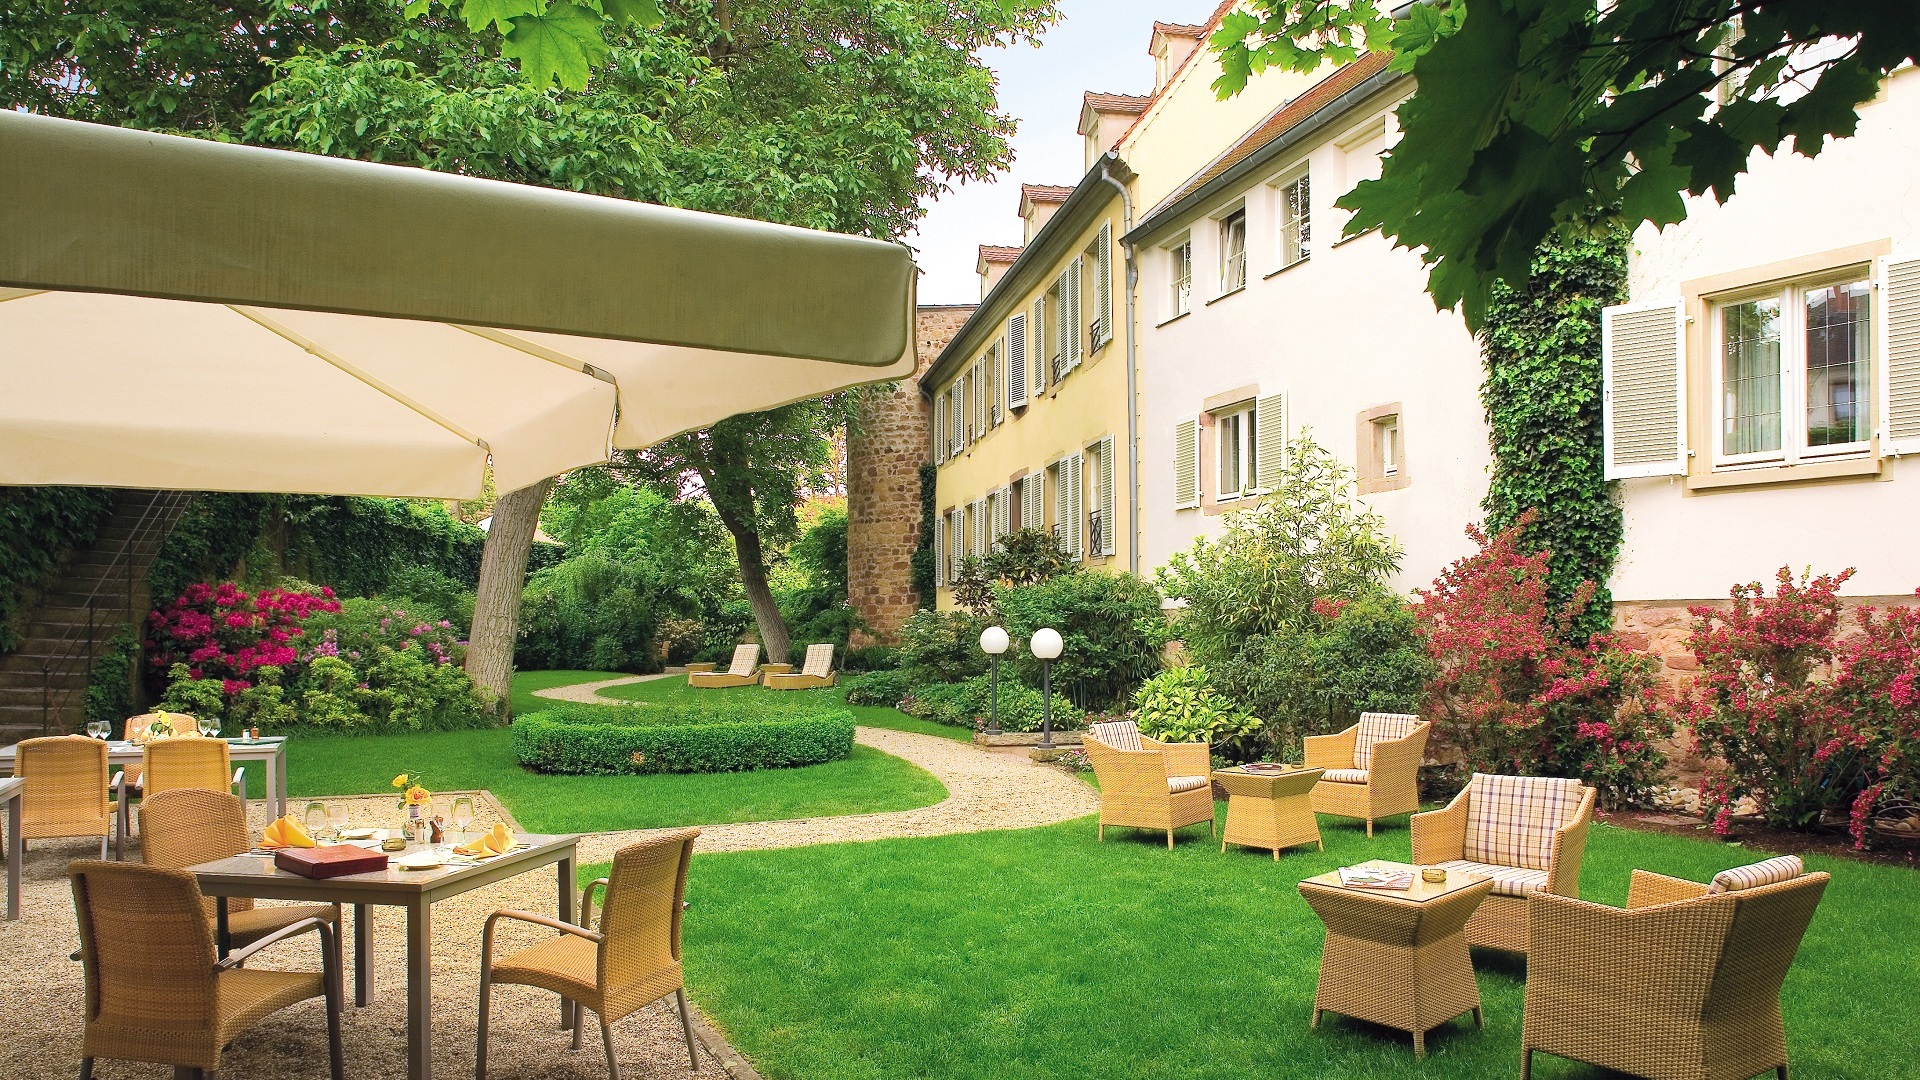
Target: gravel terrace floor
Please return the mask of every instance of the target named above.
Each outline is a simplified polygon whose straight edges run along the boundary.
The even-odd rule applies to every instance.
[[[713,852],[1029,827],[1081,817],[1097,810],[1098,798],[1085,784],[1061,771],[932,736],[862,727],[857,740],[925,768],[946,784],[950,798],[929,807],[893,813],[713,826],[704,830],[696,851]],[[0,925],[0,967],[10,1009],[0,1033],[0,1078],[31,1080],[72,1077],[77,1070],[83,986],[81,966],[67,958],[77,946],[71,895],[64,871],[67,860],[92,857],[95,845],[80,841],[35,841],[26,863],[23,919]],[[472,1075],[480,931],[486,915],[501,907],[519,907],[551,915],[555,910],[555,877],[543,869],[442,902],[434,910],[434,1072],[443,1078]],[[553,995],[524,987],[497,987],[488,1075],[504,1079],[602,1077],[606,1070],[591,1018],[581,1052],[570,1052]],[[368,1078],[404,1077],[404,913],[375,907],[375,997],[370,1007],[346,1010],[345,1041],[349,1076]],[[224,1077],[272,1080],[325,1076],[325,1016],[318,1001],[297,1005],[237,1040],[225,1054]],[[652,1004],[615,1025],[615,1046],[624,1077],[689,1077],[677,1018],[668,1001]],[[262,966],[317,969],[317,938],[306,937],[275,946],[261,956]],[[393,820],[393,798],[382,793],[352,799],[354,820],[379,825]],[[606,861],[616,848],[642,832],[590,834],[581,843],[581,862]],[[102,1061],[94,1074],[103,1079],[167,1076],[165,1068]],[[544,696],[591,701],[593,692],[626,679],[547,690]],[[542,930],[502,924],[502,948],[540,941]],[[512,818],[496,801],[480,792],[481,827]],[[701,1075],[752,1075],[740,1062],[726,1070],[703,1048]],[[264,806],[256,801],[248,808],[256,831],[265,824]],[[709,1029],[705,1037],[725,1054],[732,1054]],[[136,836],[127,857],[138,859]]]

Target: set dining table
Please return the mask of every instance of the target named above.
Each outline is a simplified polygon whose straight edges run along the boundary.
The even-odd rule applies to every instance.
[[[288,802],[286,765],[288,739],[284,736],[266,736],[257,739],[227,738],[230,760],[236,762],[261,762],[265,775],[265,798],[271,819],[286,815]],[[145,746],[128,741],[112,740],[107,742],[109,765],[123,767],[143,764]],[[0,746],[0,774],[13,775],[17,750],[16,745]]]

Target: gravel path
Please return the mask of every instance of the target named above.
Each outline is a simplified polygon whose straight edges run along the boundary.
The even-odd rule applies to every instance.
[[[944,782],[950,796],[934,806],[885,814],[704,826],[697,852],[732,851],[1036,826],[1083,816],[1097,810],[1097,794],[1067,773],[936,736],[861,727],[856,740],[922,767]],[[22,921],[0,924],[0,982],[11,1005],[0,1039],[0,1078],[39,1080],[72,1077],[77,1066],[84,990],[81,966],[66,959],[76,946],[73,906],[64,868],[69,859],[91,857],[88,841],[36,841],[24,867],[25,901]],[[489,885],[434,907],[435,1073],[442,1078],[472,1075],[480,934],[486,914],[504,906],[556,914],[555,882],[545,871]],[[555,996],[523,987],[497,988],[488,1075],[505,1080],[568,1080],[606,1075],[591,1018],[582,1051],[573,1053],[558,1026]],[[404,915],[398,909],[375,909],[375,1001],[366,1008],[347,1010],[345,1033],[348,1074],[368,1079],[405,1076]],[[265,1080],[325,1076],[325,1024],[319,1003],[309,1001],[241,1037],[227,1052],[223,1076]],[[654,1003],[615,1025],[615,1048],[627,1078],[754,1076],[738,1058],[724,1071],[704,1048],[700,1074],[688,1073],[677,1017],[666,1003]],[[261,957],[262,966],[317,968],[315,939],[299,939],[273,947]],[[394,820],[393,796],[379,793],[350,800],[355,821],[382,825]],[[617,847],[645,833],[625,832],[586,835],[580,844],[582,862],[606,861]],[[663,676],[641,676],[549,689],[539,696],[591,702],[605,686]],[[94,1074],[103,1079],[167,1076],[164,1068],[102,1061]],[[514,819],[490,794],[479,792],[475,802],[482,826]],[[519,927],[502,931],[502,949],[536,942],[545,932]],[[253,803],[249,815],[256,830],[266,823],[262,804]],[[731,1056],[720,1036],[708,1028],[702,1038]],[[127,856],[138,859],[136,839]]]

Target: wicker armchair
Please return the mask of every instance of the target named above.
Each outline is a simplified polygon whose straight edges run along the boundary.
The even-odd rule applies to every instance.
[[[1412,862],[1491,877],[1492,892],[1466,924],[1469,945],[1524,953],[1528,947],[1528,898],[1541,892],[1576,897],[1585,840],[1594,809],[1595,790],[1572,779],[1475,774],[1465,789],[1445,808],[1412,817]]]
[[[726,688],[750,685],[760,681],[759,665],[760,647],[757,643],[736,646],[729,669],[725,672],[701,671],[689,671],[687,686],[698,688]]]
[[[810,645],[807,649],[801,672],[767,673],[764,678],[765,686],[775,690],[790,690],[833,687],[837,682],[837,674],[832,667],[835,646],[830,643]]]
[[[1746,1080],[1769,1071],[1786,1080],[1789,1068],[1778,992],[1826,886],[1828,874],[1800,872],[1798,859],[1787,857],[1743,869],[1790,863],[1793,870],[1778,881],[1725,891],[1635,869],[1625,910],[1550,894],[1532,896],[1523,1035],[1522,1078],[1529,1078],[1535,1051],[1656,1080]]]
[[[1304,767],[1327,770],[1310,795],[1314,813],[1364,820],[1368,837],[1372,838],[1375,820],[1415,812],[1418,808],[1417,774],[1431,725],[1412,714],[1363,713],[1358,723],[1341,732],[1324,736],[1308,736],[1305,741]]]
[[[218,961],[203,897],[191,873],[123,863],[76,861],[70,867],[85,976],[85,1024],[80,1077],[89,1080],[98,1058],[174,1065],[177,1070],[196,1070],[208,1080],[220,1069],[223,1047],[270,1014],[309,998],[325,997],[332,1080],[344,1077],[340,1021],[342,986],[332,928],[317,919],[295,922]],[[240,966],[270,945],[310,931],[320,934],[323,971],[300,973]]]
[[[114,838],[118,855],[122,841],[116,826],[120,804],[119,777],[109,778],[107,745],[100,740],[72,735],[29,739],[18,744],[15,774],[25,780],[22,833],[23,840],[100,836],[102,860],[106,858],[108,839]]]
[[[150,866],[168,869],[181,869],[247,852],[252,847],[242,801],[231,793],[194,788],[177,788],[149,795],[139,811],[143,861]],[[227,897],[229,947],[243,947],[306,919],[319,919],[335,927],[334,944],[337,950],[344,947],[340,904],[282,905],[258,908],[251,898]],[[202,898],[208,923],[214,925],[217,899]]]
[[[1211,787],[1211,756],[1209,743],[1163,743],[1141,735],[1132,720],[1092,724],[1081,742],[1100,785],[1099,840],[1103,840],[1107,825],[1165,831],[1169,849],[1173,849],[1175,829],[1205,821],[1213,832],[1216,825]]]
[[[485,1080],[491,985],[512,982],[551,990],[573,1005],[573,1048],[579,1049],[582,1033],[576,1006],[584,1006],[598,1014],[610,1080],[620,1080],[610,1024],[671,993],[677,1001],[692,1069],[700,1067],[683,986],[681,962],[681,917],[687,874],[697,827],[659,834],[617,850],[610,877],[589,883],[582,893],[580,926],[519,910],[498,910],[486,920],[482,939],[476,1079]],[[504,917],[562,931],[563,935],[493,960],[493,939],[497,922]],[[599,930],[593,930],[591,901],[596,888],[606,888]]]

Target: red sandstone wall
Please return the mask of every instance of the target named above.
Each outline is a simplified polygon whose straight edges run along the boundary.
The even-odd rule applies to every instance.
[[[911,587],[910,558],[918,543],[920,507],[919,466],[929,459],[929,413],[915,379],[903,380],[892,394],[877,398],[868,405],[859,433],[848,438],[848,523],[849,603],[874,630],[873,636],[855,634],[854,645],[893,642],[899,628],[919,605]],[[917,320],[918,371],[923,373],[972,313],[972,305],[920,307]]]

